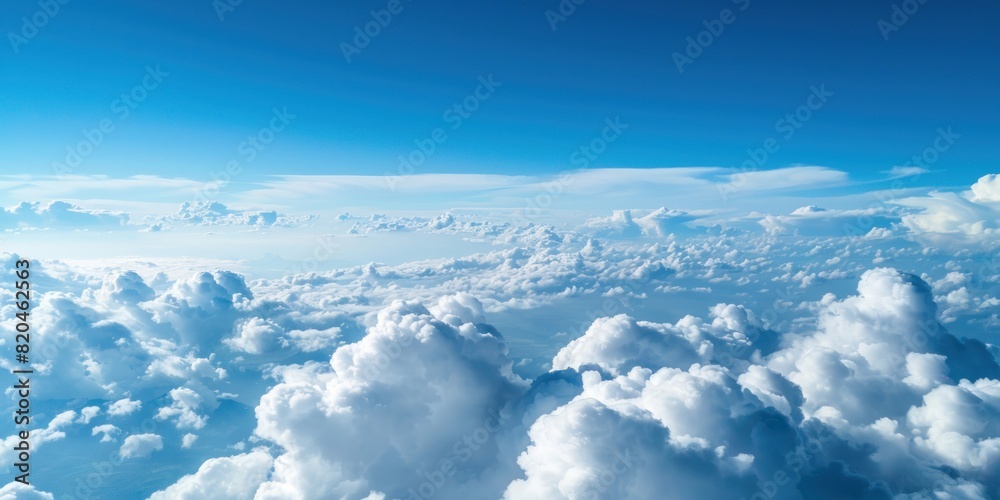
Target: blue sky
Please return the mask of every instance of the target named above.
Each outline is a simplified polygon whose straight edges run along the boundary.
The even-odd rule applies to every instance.
[[[534,499],[545,498],[707,498],[1000,498],[1000,177],[998,173],[1000,8],[995,1],[893,0],[846,1],[716,0],[677,2],[542,0],[517,2],[176,0],[25,0],[0,7],[0,229],[0,268],[30,259],[31,280],[0,286],[0,315],[13,318],[15,291],[30,289],[31,349],[22,348],[21,325],[0,319],[0,351],[27,353],[32,367],[32,486],[0,481],[0,498],[335,498]],[[0,473],[12,473],[20,425],[0,428]],[[11,414],[24,396],[11,392],[0,413]],[[0,371],[29,363],[0,353]]]
[[[998,164],[998,68],[1000,10],[994,1],[926,2],[885,39],[877,22],[892,19],[894,0],[825,2],[751,1],[676,2],[652,6],[647,2],[584,2],[553,29],[545,12],[559,10],[559,2],[479,3],[408,1],[371,43],[347,61],[342,48],[386,1],[329,5],[319,2],[244,2],[220,19],[211,1],[180,1],[171,3],[110,1],[97,4],[70,1],[24,44],[11,39],[40,8],[34,1],[5,6],[2,27],[7,36],[0,76],[4,90],[0,173],[44,174],[105,118],[115,127],[74,172],[118,176],[145,174],[201,179],[237,157],[240,143],[269,123],[273,109],[287,108],[296,118],[247,167],[248,177],[281,173],[380,175],[397,170],[397,157],[409,153],[438,126],[448,134],[417,172],[545,173],[570,168],[572,152],[599,136],[607,118],[619,117],[629,128],[587,167],[740,166],[768,137],[777,137],[780,149],[759,167],[769,169],[798,164],[819,165],[846,171],[856,180],[874,180],[932,144],[940,127],[950,127],[962,137],[929,168],[944,173],[930,178],[936,185],[967,185]],[[680,73],[672,58],[727,8],[735,19]],[[479,77],[489,75],[502,84],[455,130],[442,113],[475,92]],[[805,104],[814,85],[834,93],[788,140],[776,129],[778,120]],[[113,109],[115,99],[142,83],[148,65],[169,73],[124,120]]]

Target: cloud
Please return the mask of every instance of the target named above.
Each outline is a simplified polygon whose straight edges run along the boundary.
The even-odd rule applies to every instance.
[[[236,500],[252,498],[256,490],[267,477],[272,465],[273,458],[263,449],[257,449],[249,453],[229,457],[209,459],[203,463],[195,474],[185,476],[166,489],[152,494],[149,500],[197,500],[209,498],[223,500],[231,499]]]
[[[182,438],[182,448],[187,449],[191,448],[198,439],[198,435],[187,433]]]
[[[282,371],[282,382],[263,397],[256,411],[258,420],[257,435],[279,444],[286,452],[275,460],[273,476],[257,493],[259,498],[311,498],[327,496],[360,495],[377,490],[397,499],[426,480],[417,472],[437,470],[446,459],[463,469],[448,489],[476,488],[478,483],[467,484],[496,461],[494,444],[463,439],[478,439],[478,433],[496,425],[494,413],[526,389],[526,384],[513,374],[504,343],[497,332],[481,322],[482,306],[473,298],[460,295],[443,298],[430,310],[415,302],[396,302],[378,314],[377,322],[359,342],[338,348],[326,368],[316,365]]]
[[[293,216],[282,214],[272,210],[243,210],[231,209],[221,202],[213,201],[200,201],[198,202],[184,202],[176,214],[164,216],[153,216],[146,221],[151,224],[146,230],[153,231],[162,231],[172,225],[221,226],[251,226],[264,228],[271,227],[294,227],[312,220],[316,216]]]
[[[237,327],[237,335],[231,338],[225,339],[224,343],[236,350],[251,354],[262,354],[280,348],[282,333],[280,327],[271,321],[260,318],[251,318]]]
[[[673,234],[691,235],[700,232],[689,224],[698,218],[683,211],[666,209],[662,207],[643,216],[634,218],[631,210],[615,210],[611,216],[606,218],[595,218],[588,220],[582,229],[596,237],[618,239],[644,236],[661,237]]]
[[[914,276],[884,268],[867,271],[858,282],[857,294],[840,300],[825,298],[816,309],[815,330],[781,340],[752,313],[738,306],[721,304],[711,309],[711,322],[688,316],[674,324],[643,323],[623,315],[596,319],[583,336],[571,342],[554,357],[549,378],[576,371],[582,378],[575,392],[554,391],[539,378],[527,392],[504,374],[508,365],[497,337],[484,322],[483,308],[466,295],[447,298],[427,310],[413,303],[397,303],[382,312],[366,338],[338,349],[331,361],[332,372],[318,365],[283,370],[283,382],[265,396],[257,410],[258,435],[283,446],[271,477],[257,492],[258,497],[379,494],[403,496],[419,488],[443,498],[461,498],[464,491],[501,492],[507,498],[646,498],[667,488],[684,496],[728,497],[815,495],[832,489],[857,497],[889,498],[898,493],[991,491],[999,486],[989,473],[996,464],[1000,429],[995,427],[1000,368],[984,344],[955,338],[940,326],[930,285]],[[483,441],[463,441],[462,432],[475,437],[479,408],[503,407],[504,423],[483,430]],[[479,442],[484,457],[470,449],[467,462],[449,446]],[[490,361],[471,374],[461,367],[466,357]],[[447,430],[423,420],[429,414],[447,415]],[[428,378],[432,374],[464,375],[462,381]],[[393,401],[391,413],[373,412],[384,401]],[[352,436],[367,436],[365,444],[351,442]],[[511,388],[496,394],[497,383]],[[510,472],[511,460],[522,473]],[[306,431],[322,428],[322,436]]]
[[[31,485],[27,485],[17,482],[10,482],[0,488],[0,500],[54,500],[54,496],[50,493],[39,490]]]
[[[765,215],[757,221],[769,235],[791,234],[802,236],[859,236],[868,234],[882,235],[901,220],[900,215],[887,208],[879,207],[857,210],[830,210],[812,205],[797,208],[788,215]]]
[[[92,429],[92,436],[102,435],[100,442],[102,443],[115,441],[113,435],[120,433],[122,431],[117,427],[110,424],[105,424],[103,425],[97,426]]]
[[[80,412],[80,416],[78,422],[83,424],[87,424],[95,417],[100,413],[100,408],[97,406],[91,406],[83,408]]]
[[[706,361],[711,351],[711,343],[706,340],[687,339],[683,334],[669,326],[643,322],[639,323],[624,314],[610,318],[602,318],[595,320],[582,337],[572,341],[553,358],[553,369],[558,370],[569,368],[580,370],[588,366],[597,366],[613,375],[618,375],[635,367],[662,367],[667,366],[688,368],[694,363]]]
[[[805,204],[777,219],[784,231],[673,233],[673,211],[621,211],[591,226],[521,225],[455,211],[426,216],[349,217],[341,228],[356,224],[358,241],[380,240],[409,251],[411,242],[481,239],[489,245],[482,253],[444,258],[358,265],[257,281],[225,270],[146,279],[119,266],[105,276],[44,264],[46,284],[36,307],[38,396],[43,403],[78,405],[51,434],[54,454],[72,446],[97,455],[110,442],[154,431],[130,425],[144,417],[170,423],[158,433],[175,447],[153,457],[158,464],[267,446],[253,475],[242,467],[245,455],[221,458],[161,494],[202,489],[232,473],[240,495],[267,498],[400,498],[431,491],[435,498],[507,497],[641,497],[669,487],[686,495],[729,498],[819,496],[829,491],[860,499],[926,495],[989,497],[1000,487],[991,474],[997,464],[997,348],[958,335],[986,336],[997,310],[996,278],[981,267],[982,251],[951,251],[901,238],[909,229],[902,224],[874,227],[865,238],[830,230],[860,215],[918,214],[909,208],[857,212]],[[0,311],[10,316],[11,291],[0,289]],[[86,421],[91,432],[72,433],[69,426]],[[638,227],[640,239],[619,237]],[[920,269],[922,278],[896,269]]]
[[[108,414],[114,416],[121,416],[128,415],[142,408],[142,403],[139,401],[130,400],[129,398],[124,398],[110,404],[107,411]]]
[[[156,412],[155,419],[160,420],[174,420],[177,429],[200,429],[204,427],[207,421],[207,416],[198,413],[199,410],[212,410],[218,405],[214,397],[207,397],[189,388],[181,387],[170,391],[169,396],[172,401],[170,405],[162,407]]]
[[[994,174],[982,176],[971,188],[972,195],[970,199],[975,202],[982,203],[1000,203],[1000,175]]]
[[[127,224],[129,220],[128,215],[120,212],[98,211],[86,210],[63,201],[54,201],[46,204],[23,202],[16,206],[5,209],[0,206],[0,229],[47,229],[51,228],[74,229],[117,228]]]
[[[58,414],[50,420],[46,427],[33,429],[30,436],[30,444],[32,452],[36,451],[44,445],[64,439],[66,435],[65,429],[71,425],[78,422],[76,412],[72,410],[68,410]],[[3,448],[0,452],[0,459],[5,464],[10,464],[14,463],[17,452],[13,449],[19,444],[21,440],[18,434],[14,433],[4,439],[2,443]]]
[[[903,216],[902,222],[917,238],[950,248],[972,244],[995,245],[1000,234],[1000,181],[996,174],[982,176],[973,186],[970,191],[962,193],[940,192],[932,192],[926,197],[901,199],[896,203],[919,210],[917,212]]]
[[[156,434],[146,433],[145,434],[131,435],[126,438],[119,451],[120,455],[123,459],[138,458],[143,458],[163,449],[163,441],[162,437]]]
[[[930,170],[922,167],[912,166],[895,166],[890,170],[882,173],[888,174],[889,178],[894,179],[907,177],[918,176],[930,173]]]

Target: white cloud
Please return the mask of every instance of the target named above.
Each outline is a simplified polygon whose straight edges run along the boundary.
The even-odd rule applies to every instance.
[[[971,201],[982,203],[1000,203],[1000,175],[994,174],[982,176],[971,188],[972,194]]]
[[[688,496],[749,498],[781,473],[789,480],[773,497],[808,497],[830,490],[852,497],[930,494],[987,498],[1000,486],[991,475],[997,464],[997,350],[948,333],[982,335],[996,318],[997,279],[982,269],[983,253],[972,247],[956,251],[901,238],[911,228],[888,219],[926,213],[907,208],[856,210],[796,203],[770,220],[778,230],[679,232],[696,211],[621,211],[587,225],[517,225],[460,211],[345,219],[341,231],[354,224],[356,240],[400,246],[401,259],[256,281],[223,271],[154,278],[116,268],[105,276],[51,265],[38,305],[37,376],[54,397],[79,403],[48,435],[70,447],[72,423],[95,423],[85,440],[96,449],[127,435],[121,455],[152,453],[168,439],[179,457],[216,447],[224,455],[265,444],[270,451],[219,458],[159,494],[203,495],[230,474],[239,496],[263,498],[405,498],[410,489],[433,489],[435,498],[587,496],[640,497],[668,487]],[[483,252],[419,261],[406,256],[412,242],[447,241],[443,247],[465,238],[485,242]],[[142,402],[169,430],[162,438],[131,426]],[[853,236],[837,229],[860,216],[886,217],[887,224]],[[923,279],[889,268],[869,269],[873,263],[927,273]],[[111,400],[103,414],[82,400]],[[767,215],[731,218],[751,227]],[[690,184],[715,188],[707,173]],[[246,430],[246,418],[257,419],[253,437]],[[966,202],[989,208],[982,199],[961,196]]]
[[[102,435],[100,442],[104,443],[107,442],[112,442],[115,440],[113,436],[120,433],[122,431],[117,427],[110,424],[105,424],[103,425],[97,426],[92,429],[92,436]]]
[[[918,176],[930,173],[930,170],[922,167],[912,166],[894,166],[891,170],[882,173],[886,173],[893,179],[905,177]]]
[[[191,448],[198,439],[198,435],[187,433],[182,438],[182,448],[187,449]]]
[[[148,231],[161,231],[172,225],[225,226],[251,226],[263,228],[278,226],[289,227],[300,225],[314,219],[316,216],[293,216],[282,214],[272,210],[243,210],[233,209],[218,201],[200,201],[196,202],[185,202],[175,214],[164,216],[150,216],[145,221],[150,224]]]
[[[149,500],[199,500],[203,499],[236,500],[253,498],[254,493],[266,479],[272,466],[272,458],[264,449],[257,449],[249,453],[229,457],[209,459],[203,463],[195,474],[185,476],[166,489],[153,493]]]
[[[218,404],[214,397],[207,397],[189,388],[183,387],[170,390],[169,395],[172,401],[169,406],[161,407],[155,415],[155,420],[174,420],[177,429],[200,429],[204,427],[207,421],[207,416],[198,413],[199,410],[213,409]]]
[[[39,490],[31,485],[27,485],[17,482],[10,482],[0,488],[0,500],[54,500],[55,497],[50,493]]]
[[[916,213],[903,216],[903,224],[917,237],[945,247],[963,246],[972,243],[984,243],[988,245],[995,245],[1000,234],[1000,182],[997,175],[993,174],[981,177],[968,193],[932,192],[926,197],[902,199],[897,203],[920,210]]]
[[[100,408],[97,406],[90,406],[84,408],[80,410],[80,416],[77,421],[78,423],[87,424],[95,417],[100,413]]]
[[[259,436],[280,444],[286,452],[275,460],[274,473],[256,494],[261,498],[317,497],[365,494],[374,489],[397,497],[424,481],[418,470],[437,470],[443,458],[466,470],[448,489],[476,488],[465,484],[470,470],[489,470],[497,450],[484,449],[476,453],[463,447],[463,438],[483,432],[495,412],[527,387],[512,372],[502,339],[473,321],[481,319],[483,307],[473,298],[462,295],[442,298],[431,311],[416,303],[396,302],[378,314],[377,322],[359,342],[341,347],[333,354],[329,369],[314,365],[282,371],[282,382],[262,398],[257,410]],[[472,445],[477,448],[495,446],[486,441]]]
[[[30,435],[30,444],[32,452],[36,451],[44,445],[64,439],[66,436],[65,429],[77,421],[77,413],[71,409],[58,414],[50,420],[46,427],[37,429],[33,429]],[[14,449],[22,441],[16,432],[5,438],[2,442],[3,447],[0,451],[0,463],[9,464],[13,463],[17,453]]]
[[[38,229],[59,228],[76,229],[99,228],[116,228],[127,224],[129,220],[128,215],[119,212],[97,211],[89,211],[62,201],[54,201],[47,204],[24,202],[16,206],[5,209],[0,206],[0,229]]]
[[[131,414],[141,409],[142,403],[139,401],[132,400],[128,398],[123,398],[110,404],[107,411],[109,415],[116,416],[122,416]]]
[[[143,458],[148,456],[155,452],[163,449],[163,440],[161,436],[149,433],[133,435],[126,437],[119,451],[120,456],[124,459],[137,458]]]
[[[223,340],[227,345],[236,350],[251,354],[262,354],[280,348],[282,332],[279,326],[269,320],[255,317],[244,322],[237,327],[237,336]]]

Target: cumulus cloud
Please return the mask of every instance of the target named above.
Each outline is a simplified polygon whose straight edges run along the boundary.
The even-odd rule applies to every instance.
[[[994,174],[990,174],[982,177],[971,187],[972,194],[971,201],[982,203],[1000,203],[1000,175]]]
[[[66,428],[77,422],[77,413],[71,409],[60,413],[51,419],[46,427],[32,430],[30,444],[33,451],[37,450],[48,443],[59,441],[66,437]],[[0,458],[5,464],[9,464],[13,463],[17,453],[14,449],[20,442],[19,434],[15,433],[4,439],[2,443],[4,449],[0,449]]]
[[[121,432],[119,428],[110,424],[106,424],[97,426],[92,429],[92,436],[96,436],[100,434],[101,436],[100,442],[104,443],[107,442],[112,442],[116,439],[113,436]]]
[[[839,299],[829,295],[808,308],[815,316],[798,334],[782,336],[745,307],[716,304],[705,320],[690,315],[670,324],[638,321],[625,314],[599,318],[553,357],[551,371],[529,383],[514,375],[502,335],[488,324],[483,304],[466,294],[448,296],[426,307],[415,302],[397,302],[379,312],[364,338],[336,349],[328,365],[311,363],[278,369],[279,382],[257,406],[257,436],[281,447],[277,459],[261,453],[253,480],[237,479],[259,498],[306,498],[328,496],[465,498],[473,494],[507,498],[651,498],[667,490],[687,498],[814,497],[834,491],[853,498],[891,498],[896,495],[941,494],[959,498],[990,497],[1000,485],[992,473],[1000,459],[1000,366],[985,343],[955,337],[940,324],[932,286],[918,277],[885,267],[864,272],[855,294]],[[218,470],[242,479],[251,474],[210,461],[192,478]],[[958,274],[935,281],[942,291],[966,283]],[[173,489],[204,483],[186,477]],[[250,461],[243,455],[218,460]]]
[[[77,421],[78,423],[87,424],[95,417],[100,413],[100,408],[97,406],[90,406],[84,408],[80,410],[80,416]]]
[[[163,449],[163,441],[162,437],[156,434],[146,433],[145,434],[131,435],[126,437],[118,452],[123,459],[138,458],[143,458]]]
[[[901,220],[900,215],[887,208],[882,207],[863,209],[841,210],[832,210],[812,205],[797,208],[787,215],[765,215],[757,221],[769,235],[791,234],[802,236],[860,236],[868,234],[883,234]]]
[[[264,449],[258,449],[249,453],[229,457],[209,459],[203,463],[195,474],[185,476],[169,487],[150,496],[150,500],[199,500],[209,498],[223,500],[238,500],[252,498],[255,492],[268,475],[273,459]]]
[[[27,485],[17,482],[10,482],[0,488],[0,500],[54,500],[54,496],[50,493],[39,490],[31,485]]]
[[[663,207],[635,218],[632,210],[615,210],[610,217],[589,219],[582,229],[598,237],[609,238],[633,238],[641,236],[663,237],[671,234],[686,235],[695,234],[704,230],[695,228],[692,223],[697,220],[697,216],[678,210],[669,210]]]
[[[952,247],[972,243],[996,244],[1000,232],[1000,178],[995,173],[981,177],[972,187],[970,191],[962,193],[932,192],[926,197],[902,199],[897,202],[902,205],[915,208],[918,212],[902,216],[903,224],[917,237],[947,247]]]
[[[107,411],[109,415],[116,416],[121,416],[128,415],[140,409],[143,404],[139,401],[132,400],[128,398],[123,398],[110,404]]]
[[[971,249],[948,252],[899,237],[912,229],[889,219],[923,212],[894,208],[883,212],[834,210],[808,205],[775,218],[774,234],[705,232],[678,238],[692,212],[625,210],[571,231],[543,224],[512,226],[450,212],[432,217],[350,217],[363,241],[365,231],[448,234],[495,244],[479,254],[394,264],[376,263],[257,281],[223,270],[149,281],[124,269],[100,276],[76,276],[47,289],[36,304],[39,398],[78,404],[48,435],[66,447],[72,424],[94,426],[78,435],[95,448],[118,448],[123,458],[151,454],[169,441],[178,456],[199,455],[212,447],[232,455],[263,444],[269,448],[212,461],[158,495],[274,498],[406,498],[431,492],[435,498],[641,498],[663,490],[710,498],[812,498],[830,491],[852,498],[997,496],[997,402],[998,348],[959,337],[999,325],[994,276],[980,268],[984,256]],[[865,232],[849,235],[837,228],[862,216],[887,217]],[[963,200],[989,209],[993,180],[986,180]],[[145,415],[168,427],[161,437],[130,425]],[[922,277],[871,265],[919,269]]]
[[[281,214],[275,211],[257,210],[244,210],[232,209],[222,203],[215,201],[198,201],[196,202],[185,202],[180,208],[176,214],[165,216],[154,216],[146,222],[150,222],[149,231],[161,231],[171,225],[226,226],[249,226],[265,228],[278,226],[289,227],[297,226],[312,220],[316,216],[296,216]]]
[[[236,350],[251,354],[262,354],[281,347],[282,333],[280,327],[270,320],[259,318],[251,318],[237,327],[237,336],[223,340],[227,345]]]
[[[194,390],[184,387],[170,390],[169,396],[172,401],[170,405],[162,407],[158,410],[155,416],[156,420],[170,420],[174,421],[178,429],[200,429],[204,427],[207,421],[207,416],[199,413],[200,410],[210,410],[217,406],[217,402],[213,396],[206,396]]]
[[[186,449],[191,448],[198,439],[198,435],[187,433],[182,438],[182,448]]]
[[[419,471],[439,471],[444,459],[461,471],[449,479],[449,491],[475,491],[482,471],[491,469],[496,459],[496,444],[487,441],[462,444],[487,426],[495,426],[499,409],[526,389],[526,383],[513,374],[500,333],[481,323],[482,306],[473,298],[461,295],[443,298],[430,310],[415,302],[396,302],[378,314],[377,322],[360,341],[337,349],[327,368],[315,365],[283,371],[283,381],[262,398],[257,410],[258,436],[280,443],[286,452],[275,460],[273,477],[258,490],[258,498],[302,498],[367,494],[373,489],[395,498],[407,495],[408,488],[417,488],[425,480]]]

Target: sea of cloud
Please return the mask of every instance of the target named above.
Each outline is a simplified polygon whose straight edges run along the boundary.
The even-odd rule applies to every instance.
[[[451,212],[434,215],[341,215],[338,219],[350,236],[384,236],[401,250],[434,234],[484,242],[492,248],[462,256],[346,266],[330,270],[293,269],[278,278],[256,278],[219,268],[178,277],[120,268],[95,272],[44,259],[36,265],[32,339],[34,418],[35,487],[10,483],[0,489],[0,499],[141,497],[198,499],[741,498],[1000,498],[1000,260],[997,237],[1000,178],[986,175],[964,193],[933,193],[855,209],[827,209],[809,204],[785,214],[746,213],[724,221],[704,212],[673,209],[618,210],[564,226]],[[58,224],[170,229],[179,225],[261,227],[317,224],[316,217],[230,209],[220,204],[184,205],[180,212],[134,222],[126,215],[55,204],[23,204],[0,214],[7,227],[59,230]],[[11,473],[13,436],[1,436],[0,467]],[[0,316],[13,316],[12,292],[0,288]],[[21,256],[7,252],[0,259],[7,270]],[[13,337],[10,322],[2,324],[4,344]]]

